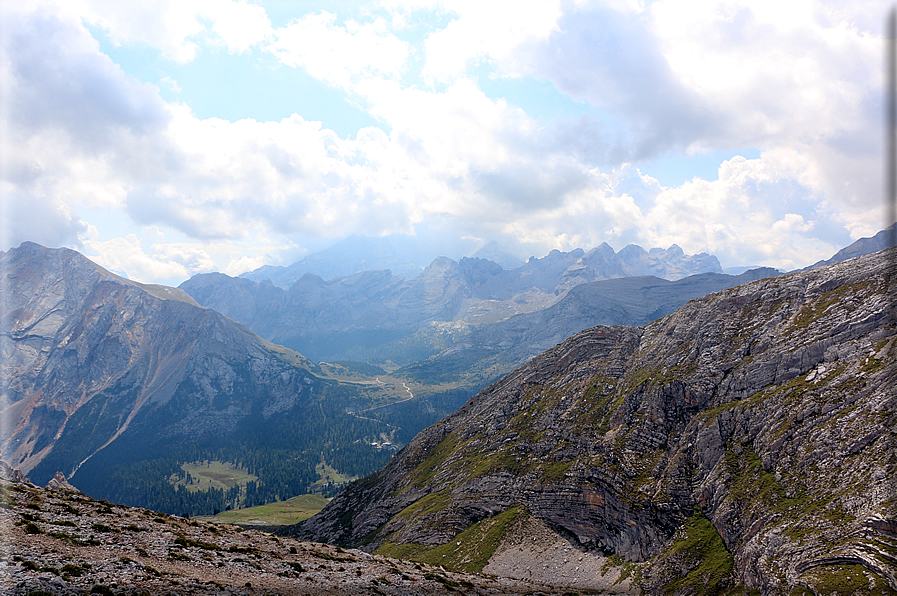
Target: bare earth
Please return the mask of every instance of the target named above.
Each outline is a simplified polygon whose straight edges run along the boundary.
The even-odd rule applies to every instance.
[[[511,531],[483,570],[486,574],[515,578],[553,585],[564,585],[582,589],[600,590],[608,593],[639,594],[640,590],[632,586],[631,578],[621,579],[623,568],[614,564],[609,558],[577,549],[567,540],[552,530],[541,520],[528,516]]]

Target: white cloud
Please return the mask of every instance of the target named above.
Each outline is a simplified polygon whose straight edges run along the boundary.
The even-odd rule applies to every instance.
[[[110,271],[124,273],[132,280],[146,283],[169,282],[186,278],[196,273],[216,270],[214,262],[201,244],[151,242],[155,240],[165,240],[156,227],[144,228],[139,239],[136,234],[130,234],[123,238],[116,238],[105,241],[99,240],[99,233],[94,226],[89,226],[82,238],[84,254]],[[144,248],[149,243],[148,249]]]
[[[846,235],[869,235],[881,228],[876,210],[879,195],[876,66],[866,65],[878,41],[842,14],[803,1],[792,18],[776,21],[765,4],[705,1],[704,11],[685,10],[672,0],[660,0],[643,11],[632,1],[619,6],[543,3],[533,12],[483,3],[394,3],[389,6],[409,27],[414,11],[429,10],[452,15],[446,26],[416,44],[400,39],[387,18],[340,22],[332,13],[311,13],[274,31],[260,7],[239,2],[160,3],[132,14],[109,4],[84,1],[81,12],[121,43],[145,43],[181,60],[189,60],[202,44],[222,44],[236,52],[259,46],[332,86],[343,89],[384,126],[360,129],[353,140],[297,115],[275,122],[198,119],[185,104],[165,104],[157,88],[130,77],[102,53],[75,13],[50,10],[44,5],[4,12],[5,35],[0,72],[5,103],[2,184],[16,239],[84,246],[105,265],[147,281],[174,279],[214,268],[238,274],[297,246],[296,238],[413,232],[434,221],[477,238],[507,237],[533,250],[587,248],[606,241],[618,248],[630,242],[716,252],[728,265],[749,262],[789,268],[831,256]],[[497,76],[542,76],[575,98],[586,99],[621,123],[604,128],[599,116],[544,122],[506,101],[487,97],[468,70],[477,60],[491,63]],[[695,179],[671,189],[626,162],[676,148],[693,150],[754,146],[763,150],[760,159],[736,158],[721,164],[717,180]],[[114,240],[85,229],[81,209],[122,209],[144,230]],[[425,70],[439,85],[415,84],[411,73],[416,52],[425,52]]]
[[[652,20],[661,51],[676,78],[715,109],[728,114],[733,125],[721,132],[741,137],[736,142],[805,143],[831,139],[835,135],[854,130],[869,118],[862,100],[873,90],[880,87],[881,40],[861,30],[843,14],[829,9],[823,4],[807,0],[791,2],[728,0],[704,0],[697,8],[691,0],[686,11],[682,0],[662,0],[651,5]]]
[[[514,0],[496,0],[485,2],[478,0],[448,0],[440,4],[443,9],[457,16],[445,28],[431,33],[425,42],[426,60],[424,77],[442,82],[451,82],[465,75],[470,62],[485,60],[495,62],[501,75],[512,76],[520,74],[523,69],[517,62],[517,49],[521,44],[542,41],[557,29],[557,22],[561,15],[560,1],[529,2],[525,6]]]
[[[336,14],[322,12],[304,16],[277,30],[275,39],[265,48],[286,65],[305,69],[311,76],[339,88],[349,90],[358,78],[377,78],[396,79],[400,78],[408,58],[408,44],[391,33],[385,20],[378,18],[367,24],[349,20],[343,26],[336,24]]]
[[[734,158],[721,164],[718,180],[708,181],[697,178],[676,188],[664,189],[656,195],[653,208],[647,211],[644,232],[646,244],[664,246],[676,243],[688,252],[706,251],[717,255],[725,265],[744,264],[761,264],[789,270],[829,257],[840,248],[844,233],[834,241],[826,241],[812,234],[817,226],[816,218],[826,215],[820,211],[818,195],[801,183],[814,166],[812,161],[793,152],[773,151],[762,155],[757,159]]]
[[[117,0],[68,0],[66,8],[80,15],[86,22],[104,29],[115,44],[142,44],[159,50],[168,58],[183,63],[193,60],[203,42],[226,47],[231,52],[244,52],[267,39],[273,31],[263,7],[243,1],[227,0],[155,0],[151,2],[121,2]]]

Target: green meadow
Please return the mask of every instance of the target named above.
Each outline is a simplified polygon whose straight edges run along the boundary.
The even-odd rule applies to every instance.
[[[307,494],[297,496],[284,501],[248,508],[223,512],[211,517],[201,518],[207,520],[233,524],[257,526],[286,525],[294,524],[309,518],[320,511],[330,500],[318,494]]]

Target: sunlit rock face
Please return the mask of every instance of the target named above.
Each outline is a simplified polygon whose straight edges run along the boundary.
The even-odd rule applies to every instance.
[[[834,581],[855,581],[886,590],[897,590],[897,568],[893,557],[897,519],[897,407],[895,403],[897,336],[891,310],[897,281],[894,249],[803,272],[760,280],[693,300],[672,314],[641,327],[595,327],[575,335],[485,389],[454,414],[423,431],[380,471],[343,491],[319,515],[287,531],[304,538],[418,556],[455,540],[477,523],[518,507],[585,551],[617,555],[640,564],[642,586],[650,593],[702,593],[693,582],[722,587],[739,585],[767,593],[788,593],[788,586],[813,586],[824,592]]]

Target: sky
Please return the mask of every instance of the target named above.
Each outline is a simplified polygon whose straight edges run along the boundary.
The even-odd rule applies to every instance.
[[[420,258],[464,256],[493,240],[521,258],[609,243],[616,251],[629,244],[715,254],[724,266],[763,265],[789,270],[831,257],[838,249],[885,228],[882,166],[884,2],[862,0],[609,0],[605,1],[385,0],[378,2],[256,0],[26,0],[0,3],[0,251],[27,241],[78,250],[105,267],[140,281],[175,285],[199,272],[221,271],[234,276],[266,264],[286,265],[351,235],[412,237],[420,240]]]

